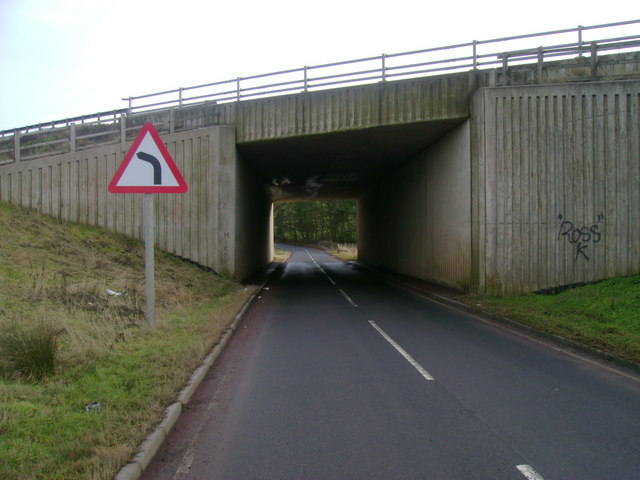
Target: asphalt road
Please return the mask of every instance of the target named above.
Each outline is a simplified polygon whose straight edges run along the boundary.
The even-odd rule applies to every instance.
[[[156,480],[249,479],[286,479],[567,480],[640,480],[640,382],[577,356],[368,278],[350,265],[338,261],[316,249],[292,248],[294,253],[281,274],[272,279],[209,374],[143,478]]]

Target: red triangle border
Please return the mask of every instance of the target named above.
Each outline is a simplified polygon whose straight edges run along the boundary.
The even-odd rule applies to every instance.
[[[184,193],[188,191],[188,186],[174,161],[152,123],[147,121],[142,127],[129,150],[125,156],[123,161],[116,171],[113,178],[108,186],[108,191],[112,193]],[[147,133],[150,133],[155,143],[172,173],[178,184],[177,186],[118,186],[118,183],[123,175],[137,150]]]

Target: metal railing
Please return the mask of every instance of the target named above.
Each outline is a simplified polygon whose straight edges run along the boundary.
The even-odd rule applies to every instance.
[[[640,19],[615,23],[587,26],[471,42],[394,54],[384,54],[377,56],[285,70],[176,89],[124,98],[130,113],[189,105],[206,101],[223,103],[290,93],[298,93],[350,85],[362,84],[494,67],[499,67],[506,71],[511,66],[526,63],[585,56],[594,58],[598,53],[612,50],[627,51],[640,49],[640,33],[592,39],[585,38],[587,33],[599,31],[620,31],[625,27],[640,24]],[[525,42],[541,37],[554,38],[563,42],[545,46],[523,46]]]
[[[55,154],[72,152],[98,144],[116,143],[115,137],[120,133],[120,125],[122,117],[129,113],[127,108],[106,112],[102,112],[22,127],[18,129],[0,131],[0,165],[11,162],[39,158],[45,153],[50,155]],[[6,159],[7,155],[13,158]]]
[[[43,153],[52,154],[71,152],[98,144],[125,142],[130,128],[126,121],[127,115],[205,103],[225,103],[286,94],[301,93],[339,87],[422,77],[439,74],[493,68],[502,71],[503,80],[508,78],[509,67],[537,62],[540,70],[544,61],[588,57],[594,67],[598,53],[611,51],[626,52],[640,50],[639,19],[615,23],[587,26],[471,42],[394,54],[389,54],[279,71],[142,95],[123,98],[128,104],[127,108],[91,114],[13,129],[0,131],[0,164],[41,157]],[[552,44],[545,46],[535,46],[534,41],[543,38]],[[590,33],[607,34],[601,38],[587,38]],[[96,142],[92,139],[100,137],[105,140]]]

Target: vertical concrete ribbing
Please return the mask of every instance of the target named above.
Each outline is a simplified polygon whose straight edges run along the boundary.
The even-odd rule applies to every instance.
[[[486,222],[484,239],[478,235],[478,253],[486,247],[486,290],[504,293],[526,291],[599,279],[638,271],[640,230],[637,205],[640,199],[638,142],[638,82],[622,83],[490,89],[479,92],[484,101],[474,101],[474,119],[485,132],[483,140],[474,135],[474,171],[496,169],[495,175],[487,173],[484,183],[474,182],[481,191],[474,193],[474,198],[489,197],[497,190],[497,201],[493,207],[488,200],[485,219],[477,212],[477,220]],[[498,227],[496,240],[490,235],[493,216]],[[515,273],[504,282],[504,271]],[[496,127],[493,133],[487,126],[493,122]],[[482,271],[477,281],[481,285]],[[483,142],[494,143],[486,147]]]
[[[169,151],[190,185],[188,194],[157,194],[155,205],[157,244],[161,248],[186,257],[229,275],[234,275],[236,266],[234,247],[235,241],[235,201],[237,193],[234,128],[230,127],[212,127],[207,129],[168,135],[165,139]],[[64,220],[76,221],[111,229],[139,239],[142,235],[142,194],[112,194],[107,192],[107,185],[125,155],[119,145],[100,148],[6,166],[0,172],[0,199],[31,207]],[[246,271],[243,262],[255,265],[254,258],[240,259],[238,264]],[[254,249],[250,240],[248,250]],[[226,260],[225,264],[218,263],[221,259]],[[265,263],[268,259],[260,257]]]

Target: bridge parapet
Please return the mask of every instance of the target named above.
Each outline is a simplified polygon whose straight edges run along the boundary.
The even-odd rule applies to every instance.
[[[146,121],[152,122],[160,133],[173,133],[219,125],[235,126],[238,144],[295,136],[364,129],[375,127],[465,118],[469,116],[469,97],[472,92],[484,87],[514,86],[640,79],[640,51],[596,57],[579,57],[568,60],[511,66],[507,69],[473,70],[468,72],[310,92],[238,102],[222,103],[209,102],[131,114],[125,109],[3,132],[0,138],[0,165],[85,150],[99,146],[121,144],[123,151]]]
[[[459,85],[453,86],[449,80],[424,81],[426,75],[449,79],[452,72],[471,79],[473,87],[541,84],[604,80],[637,79],[640,75],[640,36],[634,31],[640,20],[631,20],[616,23],[573,28],[478,41],[299,68],[126,98],[128,108],[9,130],[0,131],[0,164],[73,152],[101,145],[123,144],[132,139],[142,122],[152,121],[159,130],[169,133],[217,125],[234,125],[238,130],[238,142],[326,132],[329,128],[352,129],[411,121],[428,121],[437,112],[432,104],[430,115],[423,110],[436,97],[439,108],[448,108],[444,115],[454,115],[459,108],[452,108],[452,103],[466,101],[468,96]],[[431,89],[411,103],[397,95],[417,78],[423,88]],[[448,101],[440,96],[458,93],[459,97]],[[531,48],[532,42],[547,42],[547,45]],[[367,89],[354,86],[370,85]]]

